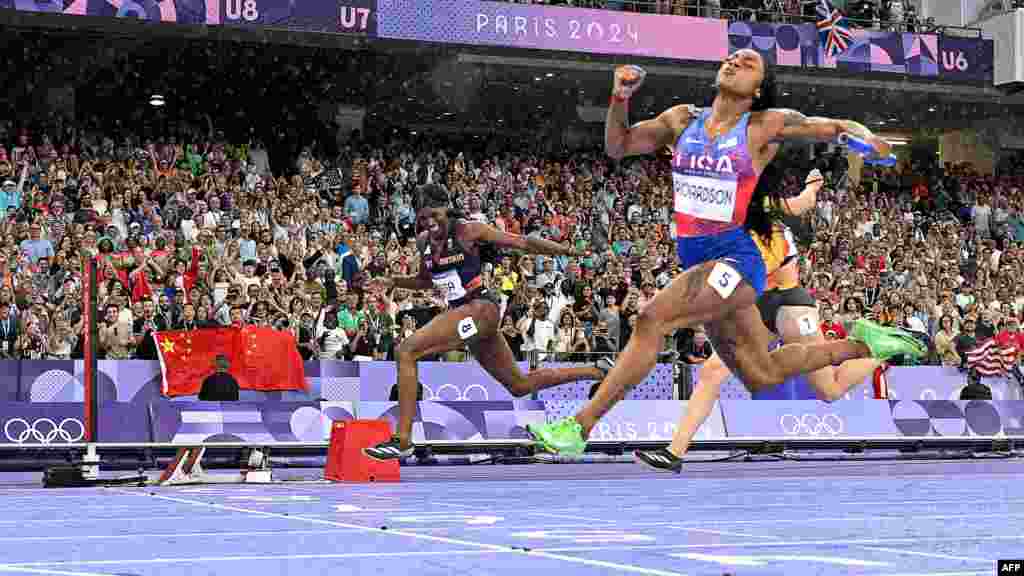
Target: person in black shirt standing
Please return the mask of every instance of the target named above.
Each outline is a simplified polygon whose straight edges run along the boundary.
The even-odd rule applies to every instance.
[[[143,316],[134,320],[133,331],[136,347],[136,358],[146,360],[157,360],[156,346],[153,333],[166,330],[167,326],[163,316],[157,316],[155,305],[150,299],[143,303]]]
[[[239,386],[237,380],[228,372],[230,365],[227,357],[222,354],[217,356],[215,362],[216,372],[204,379],[198,399],[202,401],[239,401]]]

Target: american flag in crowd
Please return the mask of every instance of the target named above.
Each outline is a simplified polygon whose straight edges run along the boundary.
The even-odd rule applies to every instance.
[[[1013,344],[1001,345],[994,337],[984,341],[967,353],[967,362],[968,368],[976,370],[981,376],[996,376],[1005,374],[1014,367],[1017,355],[1017,349]]]
[[[819,17],[817,24],[820,41],[824,47],[827,55],[833,58],[845,52],[849,46],[852,39],[852,34],[844,14],[832,5],[829,0],[820,0],[816,10]]]

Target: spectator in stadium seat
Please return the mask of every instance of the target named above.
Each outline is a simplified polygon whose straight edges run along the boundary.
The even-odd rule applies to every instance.
[[[700,365],[710,358],[713,353],[711,344],[708,340],[703,326],[699,326],[693,329],[685,329],[680,331],[683,335],[680,343],[677,348],[683,361],[689,365]]]
[[[957,356],[961,359],[960,368],[964,370],[967,360],[967,353],[977,345],[978,341],[976,337],[976,320],[972,315],[964,318],[960,332],[955,339],[955,349]]]
[[[345,201],[345,214],[354,225],[364,225],[368,223],[369,219],[369,204],[359,188],[354,188],[350,196]]]
[[[975,336],[979,343],[994,337],[998,330],[994,312],[988,307],[980,307],[980,318],[976,325]]]
[[[157,315],[155,302],[148,300],[143,303],[143,316],[134,320],[133,334],[136,351],[135,358],[145,360],[157,360],[156,344],[153,336],[153,332],[167,330],[168,326],[164,318]]]
[[[29,239],[23,240],[20,245],[21,252],[28,258],[30,262],[35,263],[41,258],[52,258],[55,254],[53,246],[50,240],[42,237],[42,226],[37,222],[32,222],[29,227]]]
[[[9,306],[0,305],[0,357],[8,359],[17,357],[15,345],[18,339],[19,333],[17,318],[13,315]]]

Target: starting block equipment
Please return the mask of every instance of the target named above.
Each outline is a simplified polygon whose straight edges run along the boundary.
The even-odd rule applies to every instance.
[[[363,454],[363,449],[391,439],[391,431],[389,423],[384,420],[353,420],[351,421],[337,421],[332,424],[330,442],[324,476],[328,480],[336,482],[396,482],[400,480],[400,463],[396,460],[388,462],[377,461]]]
[[[159,479],[158,484],[164,486],[204,484],[237,484],[241,483],[258,484],[272,483],[272,473],[269,455],[269,447],[252,447],[245,465],[237,474],[213,474],[208,472],[203,468],[202,459],[207,449],[202,446],[180,448]]]

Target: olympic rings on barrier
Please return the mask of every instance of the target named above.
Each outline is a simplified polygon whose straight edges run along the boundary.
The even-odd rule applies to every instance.
[[[4,425],[4,433],[8,441],[17,444],[23,444],[31,440],[44,445],[49,444],[58,439],[66,443],[74,443],[83,439],[85,435],[84,423],[75,418],[66,418],[58,424],[52,419],[43,417],[37,419],[30,424],[25,418],[12,418],[7,420]]]
[[[450,383],[440,385],[436,392],[427,385],[423,384],[425,401],[445,401],[441,396],[443,391],[450,388],[454,389],[456,396],[451,401],[461,401],[470,400],[469,395],[471,390],[479,390],[481,394],[482,398],[476,398],[473,400],[489,400],[488,390],[480,384],[471,384],[460,390],[458,386]]]
[[[785,413],[780,419],[780,426],[784,434],[789,435],[826,436],[836,436],[842,434],[844,430],[844,422],[838,415],[831,413],[821,416],[810,413],[799,416]]]

